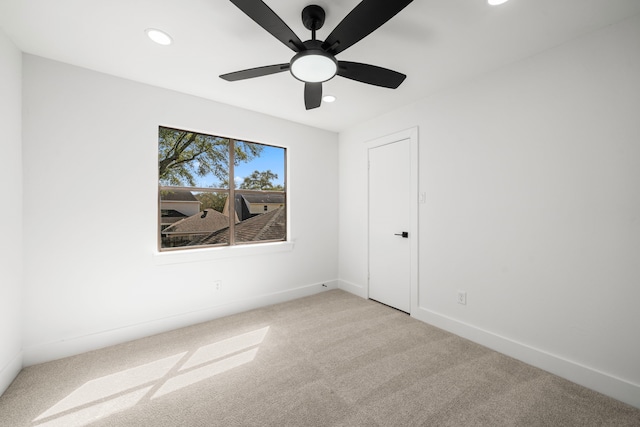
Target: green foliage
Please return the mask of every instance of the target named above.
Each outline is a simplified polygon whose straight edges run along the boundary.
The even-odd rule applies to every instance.
[[[280,185],[273,185],[272,180],[278,179],[278,175],[269,170],[261,172],[256,170],[249,176],[244,178],[244,179],[240,186],[240,189],[259,190],[279,190],[281,191],[285,189]]]
[[[201,203],[201,210],[203,211],[206,209],[213,209],[219,212],[223,212],[223,209],[228,196],[226,193],[198,193],[194,195]]]
[[[234,164],[238,165],[242,162],[247,162],[258,156],[264,148],[260,145],[239,141],[233,142],[226,138],[219,137],[161,127],[159,127],[159,177],[161,185],[186,186],[196,186],[195,177],[203,177],[211,174],[228,185],[229,173],[228,167],[229,163],[229,146],[233,143],[234,151]]]

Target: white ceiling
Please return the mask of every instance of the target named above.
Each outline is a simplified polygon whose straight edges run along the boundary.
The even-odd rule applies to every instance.
[[[251,20],[228,0],[0,0],[0,24],[6,33],[24,52],[257,111],[327,130],[338,131],[429,95],[435,91],[559,45],[567,41],[640,12],[640,0],[513,0],[500,6],[488,6],[485,0],[417,0],[368,37],[338,55],[338,59],[373,64],[408,74],[407,80],[396,90],[381,88],[338,77],[324,84],[324,93],[336,94],[338,101],[307,112],[304,107],[303,85],[287,72],[238,82],[224,82],[218,75],[247,68],[289,62],[294,53]],[[303,27],[300,16],[303,7],[314,3],[323,7],[327,14],[325,25],[316,36],[322,40],[358,4],[359,0],[264,0],[304,41],[310,38],[310,32]],[[146,37],[144,30],[150,27],[166,30],[175,40],[171,46],[156,45]]]

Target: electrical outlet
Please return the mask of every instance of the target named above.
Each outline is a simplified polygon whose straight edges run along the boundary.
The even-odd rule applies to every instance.
[[[467,301],[467,296],[466,291],[458,290],[457,293],[457,302],[462,305],[466,305]]]
[[[218,280],[214,281],[214,288],[216,291],[220,291],[222,286],[222,282],[221,280]]]

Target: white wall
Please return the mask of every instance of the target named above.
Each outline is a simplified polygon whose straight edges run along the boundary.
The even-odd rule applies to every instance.
[[[419,207],[419,307],[415,316],[640,407],[640,309],[640,54],[640,17],[635,17],[433,96],[418,103],[350,129],[340,134],[340,286],[366,296],[367,253],[366,218],[367,194],[366,141],[419,125],[420,155],[419,192],[426,192],[426,203]],[[456,304],[456,290],[468,292],[468,306]]]
[[[334,207],[337,202],[337,134],[308,127],[33,56],[24,55],[24,215],[26,256],[25,263],[25,364],[36,363],[245,309],[318,292],[337,279],[337,210],[309,210],[319,199]],[[240,253],[244,255],[219,258],[220,250],[199,251],[196,257],[155,255],[157,236],[157,134],[159,124],[288,147],[290,230],[294,245],[282,245],[250,252],[222,249],[224,255]],[[222,289],[217,293],[214,282],[222,279]],[[117,210],[109,209],[115,199],[119,201]]]
[[[0,28],[0,127],[2,134],[0,145],[3,161],[0,170],[0,181],[3,185],[2,197],[0,197],[0,223],[2,227],[3,242],[0,246],[0,395],[6,389],[22,367],[21,341],[22,329],[21,315],[22,301],[22,268],[23,264],[22,247],[22,164],[21,141],[21,74],[22,62],[21,53]]]

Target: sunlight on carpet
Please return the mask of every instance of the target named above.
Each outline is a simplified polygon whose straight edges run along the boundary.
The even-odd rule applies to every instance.
[[[135,406],[146,397],[154,399],[187,387],[253,361],[258,353],[258,347],[264,340],[269,330],[269,326],[200,347],[194,351],[188,351],[88,381],[33,420],[35,425],[50,427],[60,426],[69,427],[80,427]],[[158,390],[150,396],[153,390]]]

